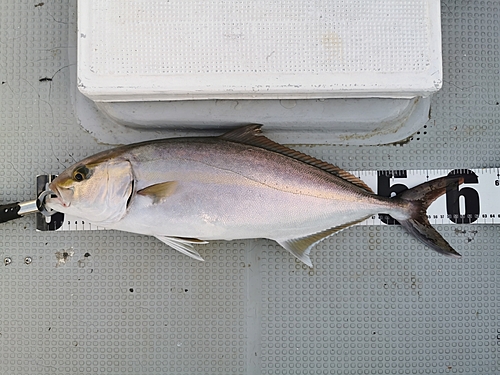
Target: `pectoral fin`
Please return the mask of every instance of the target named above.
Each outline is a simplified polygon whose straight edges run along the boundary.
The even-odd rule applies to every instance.
[[[160,183],[152,185],[138,191],[137,194],[149,197],[153,200],[153,204],[161,203],[163,201],[174,193],[178,184],[177,181],[167,181],[169,182]]]
[[[290,252],[294,256],[308,266],[312,268],[313,267],[312,262],[309,256],[311,250],[317,243],[334,234],[346,228],[361,222],[367,218],[366,217],[359,220],[345,224],[303,237],[297,238],[288,239],[280,240],[276,240],[279,244]]]
[[[203,240],[187,238],[176,237],[158,236],[154,236],[158,239],[169,246],[178,251],[192,258],[200,261],[204,261],[200,254],[194,250],[192,244],[207,244],[208,242]]]

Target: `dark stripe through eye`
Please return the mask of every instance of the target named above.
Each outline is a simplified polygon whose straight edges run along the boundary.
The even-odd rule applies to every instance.
[[[91,174],[89,169],[85,166],[82,166],[78,168],[73,172],[73,179],[78,182],[82,181],[85,179],[89,178]]]

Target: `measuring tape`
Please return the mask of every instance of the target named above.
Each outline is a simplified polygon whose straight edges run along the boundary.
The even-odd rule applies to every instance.
[[[500,224],[500,168],[485,168],[487,169],[461,170],[403,170],[381,171],[356,171],[350,172],[365,182],[373,191],[379,195],[388,197],[407,189],[433,179],[458,172],[465,177],[465,182],[458,187],[450,190],[436,200],[427,210],[428,217],[431,224]],[[64,231],[101,230],[106,229],[94,225],[81,219],[58,213],[47,218],[41,214],[37,214],[37,231]],[[387,215],[375,215],[357,225],[395,225],[395,221]],[[45,190],[49,179],[47,175],[37,176],[37,195]]]

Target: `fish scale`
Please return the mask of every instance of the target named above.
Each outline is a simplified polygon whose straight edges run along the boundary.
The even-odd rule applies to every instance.
[[[446,196],[440,197],[430,205],[427,211],[428,217],[431,224],[444,224],[448,225],[465,224],[500,224],[500,202],[497,198],[500,192],[500,168],[484,168],[480,169],[461,169],[465,171],[469,171],[477,176],[477,182],[469,183],[465,182],[460,189],[467,188],[469,195],[460,197],[457,214],[457,206],[453,206],[451,210],[447,209]],[[351,171],[349,172],[363,180],[375,193],[379,193],[378,188],[382,176],[388,177],[390,186],[403,185],[409,188],[438,177],[449,174],[452,170],[428,170],[421,169],[417,170]],[[105,230],[106,228],[99,227],[74,216],[61,214],[48,220],[54,220],[53,225],[48,225],[47,220],[42,214],[38,214],[37,225],[37,231],[74,231]],[[356,225],[388,225],[379,215],[372,216]],[[48,182],[48,176],[42,175],[37,178]],[[471,203],[467,204],[468,197],[473,197]],[[405,175],[407,177],[394,177],[394,175],[399,176]],[[39,190],[37,195],[43,191]]]
[[[66,169],[49,184],[49,189],[53,194],[46,199],[45,206],[55,211],[71,214],[105,228],[154,236],[174,249],[197,260],[203,260],[192,245],[206,241],[263,238],[274,240],[305,264],[312,267],[309,252],[322,240],[348,227],[380,213],[387,216],[381,218],[389,223],[398,221],[404,229],[430,248],[445,255],[461,257],[428,221],[426,210],[435,199],[446,193],[448,210],[451,203],[459,204],[460,196],[470,196],[468,188],[459,191],[459,186],[466,181],[475,182],[478,177],[458,171],[430,180],[410,189],[400,184],[391,186],[389,178],[408,176],[404,173],[380,174],[377,179],[378,195],[359,178],[335,166],[277,143],[262,135],[261,124],[249,124],[215,137],[191,137],[157,140],[119,147],[90,156]],[[391,199],[391,191],[399,194]]]

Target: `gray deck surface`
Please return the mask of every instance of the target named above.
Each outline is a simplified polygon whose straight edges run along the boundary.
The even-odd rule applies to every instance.
[[[0,265],[0,373],[5,374],[403,374],[500,374],[500,238],[498,225],[437,226],[439,230],[464,257],[460,260],[445,258],[424,247],[399,228],[384,226],[353,227],[326,240],[313,253],[314,270],[297,263],[288,253],[269,240],[215,242],[199,248],[206,261],[201,264],[174,251],[153,238],[118,232],[82,232],[36,233],[34,216],[0,225],[0,259],[12,258],[10,266]],[[108,147],[97,143],[78,124],[72,110],[68,55],[68,30],[76,20],[66,1],[3,0],[0,7],[0,203],[34,199],[34,176],[62,170],[74,161]],[[500,166],[500,4],[496,1],[444,1],[442,5],[444,87],[433,99],[431,121],[408,143],[401,146],[363,147],[330,146],[300,147],[306,152],[350,170],[479,168]],[[66,264],[56,268],[56,252],[75,251]],[[32,264],[24,264],[25,257],[32,257]]]

